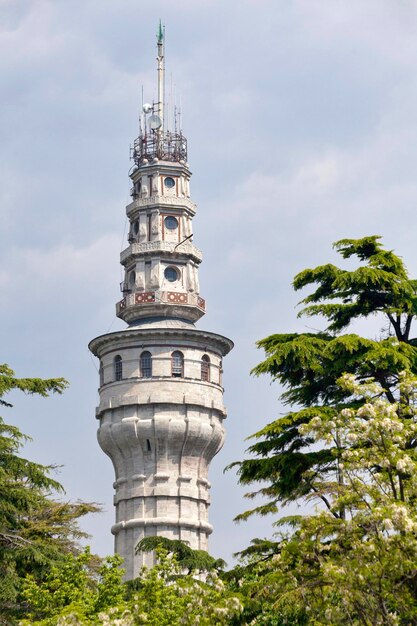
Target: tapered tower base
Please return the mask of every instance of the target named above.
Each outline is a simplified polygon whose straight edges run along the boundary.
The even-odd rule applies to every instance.
[[[223,445],[224,437],[223,421],[226,417],[221,380],[222,358],[232,347],[232,342],[222,336],[195,329],[191,323],[177,320],[165,320],[143,323],[123,331],[108,334],[94,339],[88,347],[102,362],[102,381],[97,417],[100,421],[98,439],[101,447],[112,460],[116,475],[114,503],[116,508],[116,522],[112,529],[115,536],[115,549],[124,559],[127,580],[136,577],[142,565],[153,565],[153,554],[135,554],[134,548],[143,537],[157,535],[185,541],[193,548],[207,550],[208,538],[213,529],[208,522],[209,492],[208,470],[210,462]],[[114,380],[115,357],[121,357],[122,369],[120,380]],[[141,370],[142,354],[152,354],[147,371]],[[172,357],[182,354],[181,372],[177,370],[178,364]]]

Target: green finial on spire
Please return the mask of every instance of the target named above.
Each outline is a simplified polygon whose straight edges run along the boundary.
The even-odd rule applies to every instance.
[[[164,35],[164,31],[162,25],[161,20],[159,20],[159,27],[157,35],[158,43],[158,44],[162,44],[163,43]]]

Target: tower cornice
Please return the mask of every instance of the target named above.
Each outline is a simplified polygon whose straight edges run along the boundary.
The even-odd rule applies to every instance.
[[[224,356],[228,354],[234,346],[233,341],[222,335],[199,329],[193,327],[187,328],[183,327],[179,328],[158,327],[154,328],[148,326],[145,328],[140,328],[130,327],[126,329],[98,336],[91,341],[88,346],[90,351],[97,357],[101,357],[104,350],[108,349],[112,344],[121,349],[125,345],[131,347],[136,342],[139,346],[153,344],[158,341],[167,340],[168,343],[174,339],[177,343],[185,342],[199,346],[204,345]]]
[[[188,163],[183,160],[177,161],[167,161],[162,159],[154,158],[152,161],[143,163],[138,166],[134,167],[129,175],[133,179],[139,175],[148,174],[152,174],[158,171],[166,172],[168,174],[177,175],[181,174],[191,178],[192,173],[189,168]]]

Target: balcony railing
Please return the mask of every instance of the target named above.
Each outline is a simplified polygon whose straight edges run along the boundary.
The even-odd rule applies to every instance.
[[[138,167],[143,164],[145,159],[151,161],[155,158],[161,160],[174,162],[187,161],[187,141],[182,133],[168,131],[162,132],[154,131],[150,131],[139,136],[134,142],[132,157]]]
[[[138,255],[150,253],[166,252],[178,255],[187,255],[192,257],[198,263],[202,261],[203,256],[201,251],[189,241],[185,241],[178,244],[158,240],[153,242],[133,243],[121,252],[120,259],[122,263],[132,255]]]

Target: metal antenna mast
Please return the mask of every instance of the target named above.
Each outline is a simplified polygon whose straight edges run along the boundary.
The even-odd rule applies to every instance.
[[[157,38],[158,58],[157,56],[158,68],[158,115],[162,123],[161,125],[160,132],[163,133],[164,129],[164,84],[165,80],[164,53],[164,28],[163,28],[160,20],[159,24],[159,28]]]
[[[187,163],[187,141],[181,131],[181,109],[177,107],[175,102],[174,111],[174,120],[172,120],[172,99],[174,102],[172,79],[171,80],[171,94],[168,107],[165,103],[165,30],[160,19],[157,35],[157,70],[158,86],[157,102],[149,103],[143,101],[143,90],[142,94],[142,111],[140,133],[134,143],[132,154],[134,161],[138,167],[145,163],[152,163],[155,159],[166,161],[182,163]],[[172,122],[175,127],[172,131]]]

